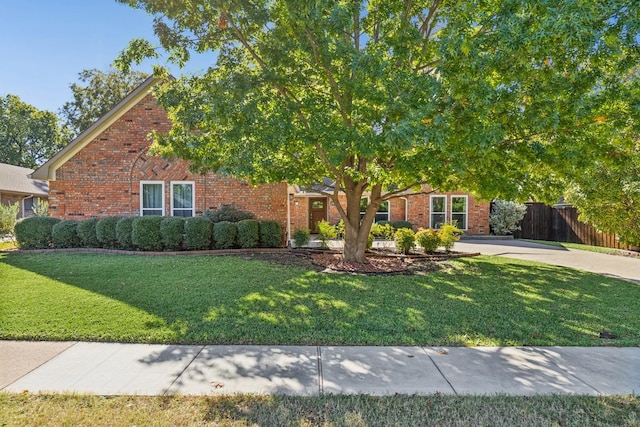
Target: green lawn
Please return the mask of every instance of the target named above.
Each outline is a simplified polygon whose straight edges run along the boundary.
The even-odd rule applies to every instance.
[[[487,256],[457,260],[446,270],[424,276],[360,276],[319,273],[298,268],[232,257],[178,256],[155,257],[69,253],[24,254],[0,253],[0,339],[80,340],[148,343],[382,345],[576,345],[582,346],[615,345],[631,346],[640,345],[640,285],[559,267]],[[610,331],[619,337],[614,341],[597,338],[600,330]]]
[[[524,239],[520,240],[536,243],[552,246],[565,248],[570,249],[575,249],[593,252],[609,254],[614,255],[631,255],[640,256],[640,253],[636,253],[619,249],[581,244],[540,240]]]

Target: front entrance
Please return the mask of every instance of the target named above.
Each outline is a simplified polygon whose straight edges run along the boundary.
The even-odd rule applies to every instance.
[[[311,231],[311,233],[318,233],[318,222],[325,221],[327,220],[327,198],[309,198],[309,228]]]

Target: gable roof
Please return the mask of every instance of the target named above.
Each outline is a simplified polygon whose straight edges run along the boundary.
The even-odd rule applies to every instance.
[[[48,182],[39,180],[30,179],[29,176],[33,171],[32,169],[1,163],[0,164],[0,192],[15,193],[27,196],[31,195],[48,197]]]
[[[162,80],[155,77],[151,76],[142,83],[114,107],[99,119],[92,125],[80,134],[66,146],[31,174],[32,179],[51,180],[56,180],[56,171],[83,148],[87,145],[151,92],[153,86]]]

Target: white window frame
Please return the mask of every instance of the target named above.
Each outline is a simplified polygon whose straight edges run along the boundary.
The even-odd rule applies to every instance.
[[[447,207],[448,203],[447,196],[439,194],[437,195],[430,195],[429,221],[429,225],[431,229],[436,229],[433,218],[433,214],[444,215],[444,221],[440,224],[446,224],[448,219],[447,216]],[[444,200],[444,204],[443,211],[434,212],[434,199],[439,198]]]
[[[451,200],[451,221],[453,221],[453,218],[454,214],[464,214],[464,218],[465,218],[464,224],[456,224],[457,227],[462,230],[466,230],[468,229],[469,207],[469,203],[468,196],[466,195],[451,195],[451,199],[456,198],[464,198],[465,200],[465,211],[463,212],[453,212],[453,200]]]
[[[388,203],[387,219],[383,220],[390,222],[391,220],[391,201],[389,200],[385,200],[381,203]],[[365,196],[360,199],[366,199],[367,201],[367,207],[370,203],[370,196]],[[365,212],[361,210],[360,215],[361,220],[364,216]],[[374,219],[374,223],[378,222],[377,218],[375,216]],[[382,212],[378,211],[377,210],[376,215],[377,217],[378,213]]]
[[[162,195],[162,204],[161,208],[162,212],[161,216],[165,216],[165,196],[164,198],[165,190],[165,185],[164,181],[140,181],[140,188],[139,192],[140,202],[140,208],[139,215],[144,217],[144,210],[157,210],[160,208],[144,208],[143,192],[144,185],[156,184],[154,185],[160,184],[162,189],[161,191]]]
[[[174,209],[175,211],[174,204],[174,185],[179,184],[188,184],[192,186],[191,215],[192,217],[195,216],[195,181],[170,181],[170,208],[171,216],[174,216]],[[177,208],[181,210],[186,210],[189,208]]]

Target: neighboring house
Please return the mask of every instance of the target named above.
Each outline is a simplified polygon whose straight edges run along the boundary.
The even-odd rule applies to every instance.
[[[65,218],[143,215],[192,216],[220,208],[223,204],[234,204],[237,208],[253,212],[258,219],[271,219],[279,221],[289,237],[295,228],[308,228],[314,230],[318,221],[325,219],[333,223],[339,222],[339,215],[326,196],[285,183],[267,184],[254,187],[237,179],[213,173],[199,174],[190,172],[188,163],[179,159],[169,160],[148,154],[150,143],[148,136],[151,131],[166,132],[171,128],[171,123],[162,107],[157,104],[151,90],[157,81],[152,76],[111,110],[33,173],[31,177],[50,181],[49,210],[51,216]],[[386,203],[376,219],[408,220],[416,227],[427,227],[456,219],[463,229],[474,234],[489,234],[489,203],[475,201],[470,195],[457,193],[429,194],[408,192]]]
[[[7,205],[16,203],[19,203],[19,211],[18,218],[28,217],[33,215],[32,207],[36,205],[40,201],[46,201],[48,197],[48,188],[49,186],[47,181],[32,179],[28,176],[34,171],[32,169],[0,163],[0,203]]]

